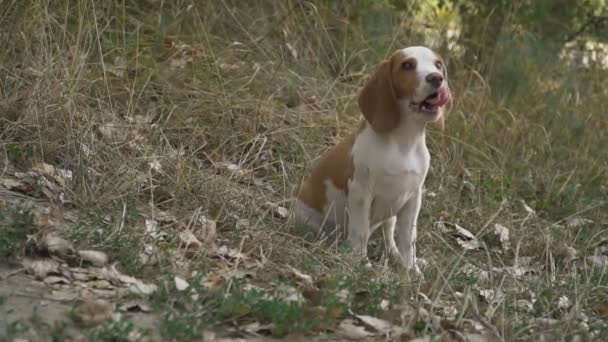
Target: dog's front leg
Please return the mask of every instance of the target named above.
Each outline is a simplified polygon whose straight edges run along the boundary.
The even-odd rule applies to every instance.
[[[370,234],[370,215],[372,196],[368,186],[366,186],[366,182],[362,182],[355,177],[349,184],[348,203],[348,212],[349,216],[348,229],[348,235],[347,239],[354,253],[362,258],[367,258],[367,245]]]
[[[420,271],[416,264],[416,250],[417,224],[418,214],[421,207],[422,190],[418,190],[405,204],[397,215],[397,243],[399,251],[401,255],[401,265],[405,270],[409,270],[413,269],[416,273],[420,273]]]

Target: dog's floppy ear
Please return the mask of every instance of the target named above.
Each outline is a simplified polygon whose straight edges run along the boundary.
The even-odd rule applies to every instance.
[[[450,87],[449,88],[447,66],[443,63],[442,73],[443,71],[444,80],[448,95],[448,101],[443,109],[441,114],[437,120],[431,123],[431,127],[444,131],[445,129],[445,121],[448,114],[451,110],[453,106],[453,99]]]
[[[390,131],[398,127],[400,119],[400,113],[395,92],[393,85],[392,70],[392,57],[382,63],[375,72],[361,91],[358,98],[358,104],[365,118],[376,132],[383,133]]]

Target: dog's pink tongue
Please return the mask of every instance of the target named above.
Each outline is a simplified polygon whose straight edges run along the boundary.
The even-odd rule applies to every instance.
[[[429,103],[429,104],[437,106],[442,106],[446,104],[449,100],[449,95],[448,91],[446,87],[441,87],[438,92],[438,96],[434,97],[436,98],[428,99],[425,101]]]

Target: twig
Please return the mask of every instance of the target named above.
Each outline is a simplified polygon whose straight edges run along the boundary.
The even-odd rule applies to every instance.
[[[0,275],[0,280],[4,280],[9,278],[22,272],[25,271],[25,268],[20,268],[15,270],[5,273],[7,274]]]

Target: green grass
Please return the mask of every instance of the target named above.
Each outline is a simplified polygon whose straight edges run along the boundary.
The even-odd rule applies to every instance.
[[[0,9],[0,33],[0,112],[0,135],[6,160],[26,170],[40,160],[73,171],[73,180],[62,190],[80,213],[78,221],[61,232],[78,248],[103,249],[125,272],[164,284],[153,299],[164,339],[200,340],[204,331],[225,332],[237,322],[273,323],[273,336],[330,334],[349,309],[359,314],[382,315],[381,302],[401,303],[422,292],[435,303],[449,303],[457,308],[459,317],[476,320],[491,311],[486,320],[507,340],[581,335],[579,313],[590,317],[586,324],[601,337],[608,334],[601,321],[607,282],[604,269],[584,264],[584,259],[600,250],[606,234],[608,165],[606,161],[606,70],[575,68],[558,59],[555,44],[505,23],[489,65],[468,65],[456,51],[448,52],[438,30],[427,29],[419,20],[441,15],[429,4],[418,8],[397,6],[396,2],[363,2],[333,1],[328,3],[211,1],[201,2],[78,1],[14,2]],[[371,271],[349,261],[336,246],[306,241],[292,235],[291,224],[269,214],[262,204],[272,202],[286,206],[295,186],[315,162],[318,155],[358,126],[360,118],[355,96],[376,64],[395,48],[421,43],[440,50],[449,60],[450,82],[456,101],[445,132],[429,131],[432,167],[425,184],[427,191],[419,221],[418,255],[429,261],[422,280],[407,281],[383,265],[381,241],[373,251]],[[190,289],[177,293],[172,282],[174,273],[211,272],[218,262],[207,249],[185,258],[187,272],[179,268],[172,253],[180,245],[176,235],[198,214],[217,220],[218,245],[228,245],[267,262],[255,277],[210,292],[189,279]],[[0,209],[0,255],[17,258],[27,252],[25,239],[34,222],[28,212],[6,203]],[[280,299],[263,299],[273,285],[294,283],[283,279],[287,264],[324,281],[318,297],[297,305]],[[464,252],[453,240],[435,227],[437,221],[456,223],[476,234],[491,249]],[[162,242],[146,235],[143,209],[155,206],[177,216]],[[517,277],[491,269],[511,266],[521,257],[532,257],[536,275]],[[511,249],[499,252],[491,233],[496,222],[509,228]],[[429,321],[418,316],[409,323],[416,335],[443,333]],[[505,298],[495,309],[478,295],[482,289],[502,289]],[[132,328],[107,324],[95,336],[108,340]],[[138,256],[147,245],[157,249],[156,263],[144,264]],[[521,299],[531,300],[530,291],[538,297],[532,312],[524,312],[514,304]],[[578,251],[578,269],[565,264],[567,246]],[[536,318],[557,318],[561,331],[534,323]],[[568,227],[567,219],[578,216],[594,221],[579,227]],[[561,295],[576,304],[566,312],[555,309]],[[463,270],[467,263],[489,273],[487,278]],[[238,219],[248,219],[251,226],[241,231],[235,228]],[[225,168],[225,163],[240,165],[242,176]],[[351,295],[345,304],[338,296],[344,288]],[[523,209],[522,200],[537,212],[532,216]],[[249,282],[266,290],[243,290]],[[161,172],[149,168],[152,161],[160,162]]]
[[[13,259],[24,255],[28,240],[27,235],[34,231],[34,215],[31,210],[30,206],[26,203],[11,203],[0,200],[0,226],[2,226],[2,231],[0,231],[0,258],[7,259]]]

